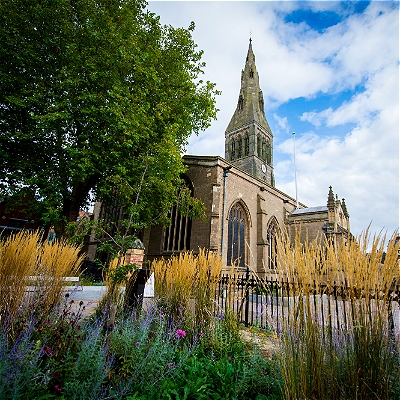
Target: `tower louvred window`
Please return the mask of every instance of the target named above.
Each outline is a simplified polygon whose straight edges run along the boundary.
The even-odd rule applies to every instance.
[[[242,156],[242,141],[240,137],[238,140],[238,158],[241,158]]]
[[[249,155],[249,137],[250,136],[246,135],[245,140],[245,144],[244,155],[247,156]]]

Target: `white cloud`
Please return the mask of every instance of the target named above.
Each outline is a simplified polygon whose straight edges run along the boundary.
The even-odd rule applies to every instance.
[[[273,116],[273,118],[277,121],[278,125],[285,133],[289,133],[289,128],[288,121],[287,117],[281,117],[274,113]]]
[[[391,231],[399,227],[399,100],[399,34],[399,10],[396,2],[371,2],[363,12],[353,14],[354,3],[346,2],[167,2],[150,2],[148,8],[160,15],[163,23],[187,27],[193,19],[196,23],[194,40],[204,52],[203,60],[207,63],[205,78],[215,82],[223,94],[217,99],[218,118],[206,132],[190,139],[188,149],[190,154],[224,156],[224,133],[235,108],[240,87],[240,74],[245,62],[249,35],[251,28],[256,62],[267,111],[281,131],[282,137],[296,130],[296,158],[299,200],[310,206],[325,204],[330,184],[340,198],[345,197],[354,233],[359,233],[372,221],[377,231],[384,227]],[[291,137],[274,147],[275,175],[278,188],[294,197],[293,140]],[[296,9],[309,7],[316,11],[334,10],[344,17],[341,21],[320,33],[305,24],[286,23],[284,19],[286,14]],[[336,96],[336,101],[322,108],[297,110],[292,114],[301,116],[302,123],[312,123],[317,129],[300,134],[304,129],[298,129],[293,118],[276,111],[277,107],[296,98],[317,99],[320,94]],[[353,91],[352,95],[337,105],[337,99],[345,91]],[[335,136],[328,136],[333,128],[342,128],[342,132],[335,130]]]

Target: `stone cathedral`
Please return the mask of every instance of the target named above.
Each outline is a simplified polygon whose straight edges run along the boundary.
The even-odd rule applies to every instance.
[[[302,240],[306,238],[312,239],[318,235],[324,235],[333,240],[346,240],[350,233],[349,216],[344,199],[340,200],[334,194],[331,187],[327,189],[327,203],[316,207],[307,207],[301,203],[296,206],[296,200],[275,187],[273,167],[273,135],[265,116],[263,94],[260,88],[259,77],[250,38],[244,69],[241,72],[241,85],[236,108],[225,132],[225,158],[218,156],[184,155],[184,159],[187,169],[184,178],[194,197],[201,198],[206,206],[207,221],[191,220],[181,215],[174,207],[170,212],[171,224],[167,226],[154,226],[145,230],[143,238],[147,259],[166,257],[188,249],[196,253],[200,247],[217,252],[221,255],[226,266],[236,265],[240,268],[249,268],[260,273],[267,272],[275,267],[276,257],[276,237],[287,229],[291,238],[300,227]]]

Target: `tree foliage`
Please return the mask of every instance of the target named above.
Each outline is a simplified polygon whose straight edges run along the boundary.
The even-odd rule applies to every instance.
[[[2,160],[0,168],[0,194],[2,198],[23,196],[31,200],[29,205],[40,209],[43,220],[70,222],[75,220],[81,207],[94,196],[126,204],[129,197],[133,207],[129,212],[143,225],[155,222],[179,199],[177,188],[184,169],[181,156],[190,134],[204,130],[216,116],[215,97],[218,93],[214,84],[200,80],[205,64],[201,61],[202,53],[192,39],[193,23],[187,29],[161,25],[158,16],[148,11],[144,0],[0,0],[0,156]]]

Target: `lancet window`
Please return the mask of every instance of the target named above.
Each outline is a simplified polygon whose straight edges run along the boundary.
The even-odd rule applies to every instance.
[[[267,231],[267,238],[268,260],[268,267],[271,269],[276,269],[277,267],[277,235],[279,235],[279,228],[276,219],[274,219],[269,223]]]
[[[236,143],[234,139],[231,142],[231,160],[235,160],[236,156]]]
[[[238,151],[237,158],[241,158],[242,156],[242,139],[240,136],[238,139]]]
[[[245,137],[244,144],[245,142],[244,151],[244,155],[247,156],[249,155],[249,137],[247,134]]]
[[[239,111],[243,110],[243,108],[244,100],[242,95],[239,95],[238,105],[238,109]]]
[[[245,245],[246,223],[245,211],[240,203],[235,203],[232,207],[229,213],[228,222],[228,233],[227,237],[228,241],[227,248],[227,266],[235,265],[240,267],[244,267],[246,262],[245,257]]]

